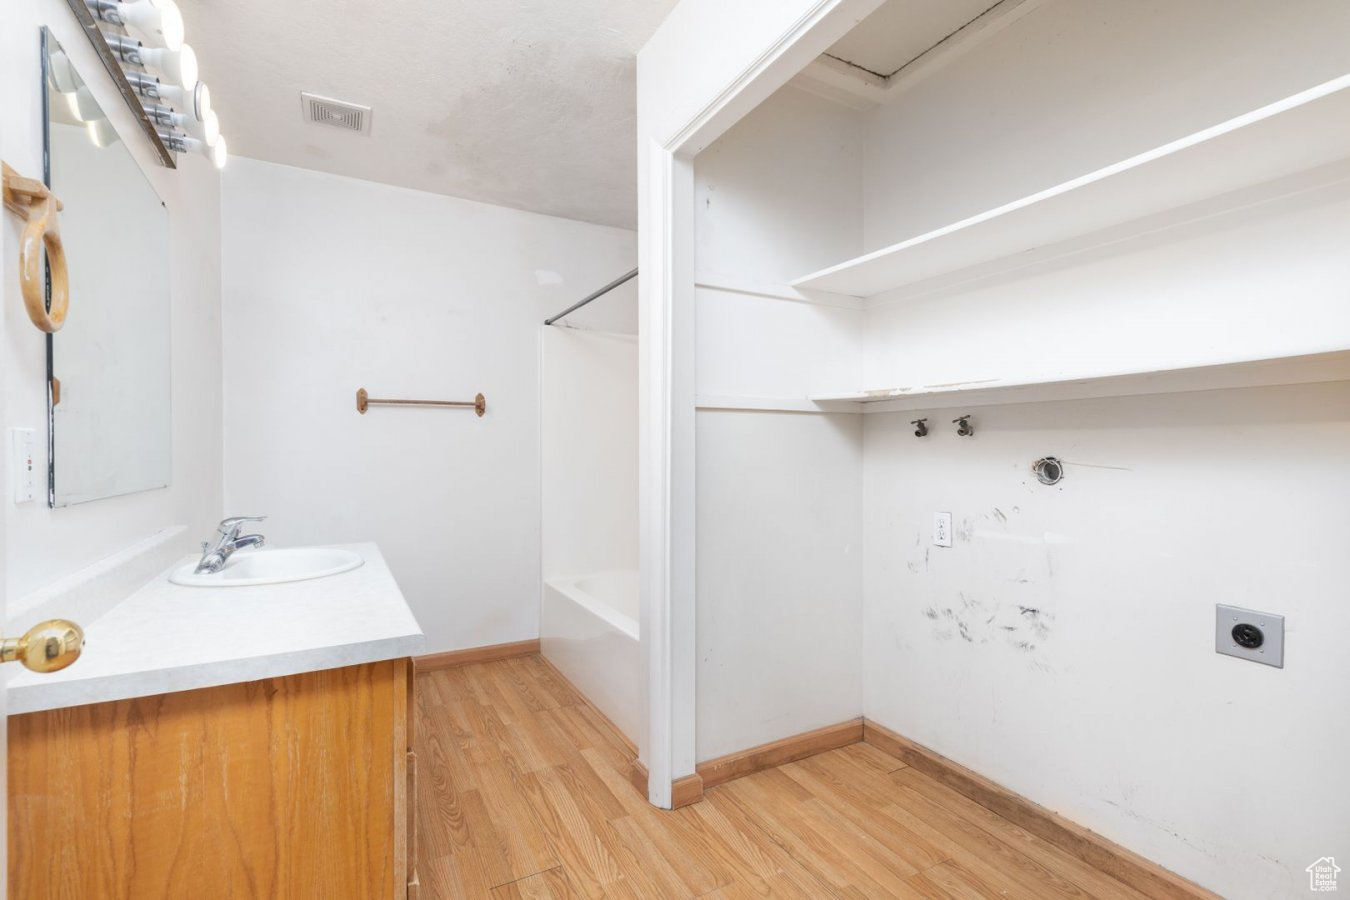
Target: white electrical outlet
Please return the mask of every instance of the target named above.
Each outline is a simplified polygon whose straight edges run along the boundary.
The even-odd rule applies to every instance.
[[[36,460],[35,456],[36,434],[35,430],[30,428],[12,428],[12,480],[14,487],[14,500],[16,504],[34,501],[37,490]]]
[[[952,547],[952,517],[950,512],[938,512],[934,514],[933,534],[932,541],[935,546],[944,547]]]

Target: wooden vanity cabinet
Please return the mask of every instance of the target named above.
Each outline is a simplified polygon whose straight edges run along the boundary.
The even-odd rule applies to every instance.
[[[398,659],[210,688],[19,715],[9,718],[8,896],[34,900],[48,898],[345,898],[375,900],[415,895],[415,759],[412,755],[412,664]]]

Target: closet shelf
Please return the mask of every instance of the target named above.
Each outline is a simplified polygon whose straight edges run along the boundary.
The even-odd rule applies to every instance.
[[[1350,158],[1350,75],[1345,75],[1180,139],[1023,198],[793,281],[792,287],[865,298],[927,280],[967,272],[975,277],[1055,255],[1053,251],[1072,252],[1129,237],[1132,231],[1126,223],[1139,223],[1133,233],[1142,233],[1223,211],[1224,205],[1205,202]],[[1252,203],[1251,197],[1233,197],[1228,209]]]
[[[858,404],[861,411],[874,412],[943,408],[950,406],[986,406],[1007,403],[1086,399],[1327,382],[1350,381],[1350,349],[1321,353],[1142,372],[1129,372],[1080,377],[1033,379],[996,379],[876,390],[811,397],[809,402],[823,406],[851,402]]]

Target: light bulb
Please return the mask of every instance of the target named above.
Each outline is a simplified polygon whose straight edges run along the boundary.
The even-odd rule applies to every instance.
[[[225,137],[219,135],[213,147],[211,149],[211,158],[217,169],[224,169],[228,159],[228,154]]]
[[[196,56],[191,46],[185,43],[176,51],[159,48],[138,48],[135,52],[132,61],[157,70],[173,83],[187,90],[191,90],[198,81],[198,64]]]
[[[190,45],[183,43],[179,50],[179,68],[177,81],[186,89],[192,89],[199,81],[199,66],[195,52]]]
[[[206,117],[201,123],[203,138],[208,145],[213,146],[217,143],[220,138],[220,133],[219,120],[217,115],[214,111],[208,110]]]
[[[167,116],[172,124],[208,147],[214,146],[220,136],[219,121],[217,115],[211,110],[205,120],[199,120],[194,116],[173,111]]]
[[[199,120],[205,121],[212,108],[210,91],[206,83],[198,81],[193,91],[193,101],[194,113]]]
[[[106,18],[113,19],[143,37],[149,45],[175,51],[182,47],[185,35],[185,28],[181,12],[173,0],[125,0],[104,6]]]

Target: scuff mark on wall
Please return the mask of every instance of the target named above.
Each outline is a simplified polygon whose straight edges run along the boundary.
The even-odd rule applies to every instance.
[[[1049,623],[1053,620],[1053,615],[1036,608],[1019,606],[1019,612],[1026,621],[1027,625],[1037,638],[1043,640],[1049,637],[1050,633]]]
[[[1202,845],[1190,840],[1169,824],[1164,822],[1147,817],[1135,810],[1118,802],[1103,798],[1105,803],[1119,810],[1128,817],[1165,833],[1173,837],[1197,851],[1211,858],[1217,858],[1214,853]]]
[[[962,518],[952,533],[960,548],[938,556],[934,567],[933,549],[927,542],[922,528],[913,531],[915,548],[923,547],[922,559],[917,553],[905,562],[909,576],[950,575],[952,562],[977,576],[975,583],[964,579],[963,589],[954,591],[955,596],[944,603],[939,595],[918,612],[933,624],[931,634],[939,641],[949,641],[958,636],[968,645],[1002,643],[1024,655],[1043,653],[1053,630],[1054,614],[1040,606],[1016,601],[1031,598],[1024,587],[1045,583],[1053,575],[1050,558],[1053,534],[1020,533],[1010,525],[1011,518],[1021,512],[1020,506],[1012,506],[1009,513],[1000,506],[992,506],[982,514]],[[1057,671],[1047,662],[1033,658],[1031,665],[1041,671]],[[1037,547],[1043,549],[1045,562],[1026,556]],[[1001,586],[1008,596],[997,596]]]
[[[1000,605],[997,600],[986,601],[962,591],[957,594],[957,603],[952,606],[929,605],[921,610],[922,617],[939,624],[933,633],[939,640],[948,640],[958,634],[965,642],[973,644],[987,644],[1000,633],[1009,645],[1024,652],[1034,651],[1050,637],[1054,615],[1038,608],[1019,605]]]

